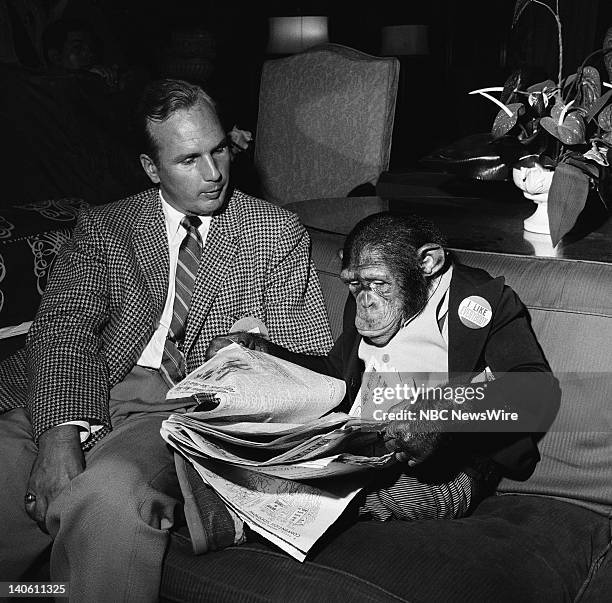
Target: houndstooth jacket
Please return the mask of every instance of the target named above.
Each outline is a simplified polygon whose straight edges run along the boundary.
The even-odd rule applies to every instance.
[[[108,404],[110,388],[122,381],[134,366],[158,324],[168,292],[169,256],[164,217],[157,188],[107,205],[82,210],[71,240],[63,247],[57,259],[27,341],[26,353],[9,359],[0,370],[0,412],[25,404],[29,407],[36,441],[42,432],[62,422],[85,419],[105,427],[88,440],[88,448],[111,429]],[[260,319],[268,328],[270,339],[293,350],[314,353],[327,353],[332,342],[318,277],[310,258],[310,239],[294,213],[234,190],[224,210],[212,219],[195,284],[184,346],[189,371],[201,364],[208,344],[214,336],[228,332],[235,320],[248,315]]]

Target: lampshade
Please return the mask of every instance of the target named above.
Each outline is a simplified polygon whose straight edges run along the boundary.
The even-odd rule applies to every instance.
[[[289,17],[269,17],[269,39],[267,52],[271,54],[288,54],[300,52],[311,46],[328,41],[328,16],[293,16]]]
[[[428,44],[428,29],[427,25],[398,25],[396,26],[386,26],[382,28],[382,38],[381,55],[425,55],[429,53]]]

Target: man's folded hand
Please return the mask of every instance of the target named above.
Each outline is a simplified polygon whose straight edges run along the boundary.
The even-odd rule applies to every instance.
[[[75,477],[83,471],[85,467],[84,457],[80,443],[79,428],[74,425],[59,425],[48,430],[42,434],[39,440],[39,452],[30,475],[27,492],[34,495],[35,501],[26,504],[26,512],[36,522],[43,531],[48,532],[46,525],[47,510],[50,504],[70,482]]]

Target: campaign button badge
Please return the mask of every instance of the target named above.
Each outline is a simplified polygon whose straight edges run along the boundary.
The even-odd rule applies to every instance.
[[[487,300],[479,296],[469,296],[461,301],[458,311],[458,315],[461,322],[467,327],[473,329],[477,329],[485,327],[491,321],[492,315],[492,311],[491,306]]]

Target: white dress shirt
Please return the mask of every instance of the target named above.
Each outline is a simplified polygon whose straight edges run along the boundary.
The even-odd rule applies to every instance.
[[[144,367],[158,369],[160,368],[166,339],[172,318],[175,293],[175,281],[179,250],[181,244],[187,232],[180,224],[184,214],[178,211],[165,201],[160,190],[160,196],[165,219],[169,250],[169,283],[168,292],[164,308],[155,332],[136,363]],[[202,222],[198,229],[202,239],[202,244],[205,244],[211,221],[211,216],[200,216]]]

